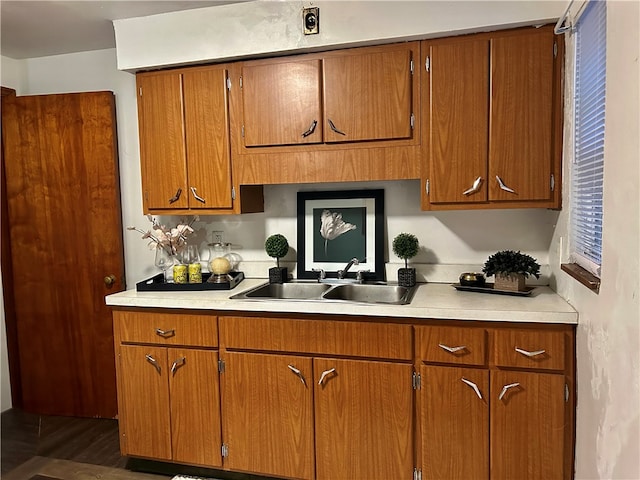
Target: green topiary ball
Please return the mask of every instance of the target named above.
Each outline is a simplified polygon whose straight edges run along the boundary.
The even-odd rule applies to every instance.
[[[276,258],[278,265],[279,263],[279,259],[283,257],[287,254],[289,249],[289,245],[287,239],[283,235],[279,234],[275,234],[268,237],[265,242],[265,250],[268,255],[273,258]]]
[[[415,235],[407,233],[401,233],[395,237],[392,244],[393,253],[397,256],[405,261],[405,268],[407,264],[407,260],[417,255],[419,248],[419,241]]]

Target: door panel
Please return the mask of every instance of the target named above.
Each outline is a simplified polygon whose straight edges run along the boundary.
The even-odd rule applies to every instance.
[[[254,472],[281,477],[312,479],[314,474],[313,413],[312,384],[313,380],[311,359],[303,357],[226,352],[225,357],[225,371],[222,377],[223,411],[223,436],[229,449],[229,455],[225,460],[225,467],[234,470]],[[300,371],[301,378],[289,366]]]
[[[334,142],[397,139],[406,139],[411,137],[412,89],[412,78],[410,69],[411,53],[410,47],[404,49],[366,54],[342,55],[323,59],[325,120],[324,137],[326,142]],[[329,121],[339,130],[342,134],[331,128]]]
[[[169,389],[171,402],[171,441],[173,449],[173,460],[177,462],[218,467],[222,465],[221,449],[220,400],[218,381],[218,352],[212,351],[168,348]]]
[[[424,480],[438,479],[451,480],[487,479],[489,474],[489,370],[451,367],[422,366],[420,370],[421,374],[421,410],[422,468]],[[477,386],[477,392],[472,386]]]
[[[430,57],[429,88],[426,93],[426,117],[430,123],[431,135],[426,139],[429,155],[429,176],[431,180],[430,203],[471,203],[487,201],[487,176],[489,117],[488,113],[489,107],[489,44],[487,40],[463,41],[458,40],[448,43],[438,43],[430,46],[428,53]],[[472,188],[476,179],[480,179],[477,189]]]
[[[315,438],[316,442],[316,475],[319,480],[349,479],[380,480],[412,478],[414,465],[413,438],[413,391],[411,384],[413,365],[371,361],[327,359],[314,359]]]
[[[8,220],[12,250],[13,284],[21,382],[24,409],[32,413],[96,417],[115,417],[117,411],[113,335],[110,309],[105,305],[104,296],[124,289],[124,269],[116,137],[114,95],[110,92],[15,97],[3,103],[3,136]],[[107,287],[104,278],[111,274],[116,281]]]
[[[550,183],[552,156],[552,133],[553,127],[552,102],[554,63],[553,48],[554,38],[552,28],[522,34],[491,39],[491,128],[489,162],[489,199],[496,201],[545,200],[552,198]],[[513,193],[500,188],[496,176],[500,177],[506,187],[512,189]]]
[[[242,67],[242,90],[244,114],[244,143],[246,147],[322,143],[323,120],[321,111],[320,68],[320,60],[307,60],[305,61],[289,61],[281,63],[246,65]],[[305,134],[315,122],[317,122],[313,132]]]
[[[491,373],[491,479],[551,480],[564,478],[563,462],[565,421],[565,382],[564,375],[554,374],[496,371]],[[499,398],[505,387],[508,387],[501,399]]]
[[[120,351],[121,397],[120,412],[120,433],[124,437],[121,443],[122,454],[152,458],[171,460],[171,438],[169,414],[169,398],[167,358],[167,350],[162,347],[122,345]]]

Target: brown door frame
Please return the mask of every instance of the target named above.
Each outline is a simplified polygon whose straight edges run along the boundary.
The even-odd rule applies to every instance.
[[[2,148],[0,152],[1,164],[1,179],[0,184],[1,196],[1,245],[0,266],[2,273],[2,282],[6,336],[12,405],[15,409],[23,406],[20,376],[20,368],[18,346],[17,323],[15,312],[15,304],[12,279],[13,275],[9,224],[8,207],[6,192],[6,187],[4,153],[4,141],[2,137]],[[7,97],[16,97],[16,91],[5,87],[1,87],[2,104]],[[0,120],[0,132],[2,123]]]

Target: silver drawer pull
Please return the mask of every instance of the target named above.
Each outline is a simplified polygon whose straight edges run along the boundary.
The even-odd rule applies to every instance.
[[[318,122],[317,120],[313,120],[313,121],[310,126],[306,131],[302,133],[302,138],[306,137],[310,135],[314,132]]]
[[[179,200],[180,197],[182,193],[182,189],[180,188],[178,188],[174,196],[169,199],[169,203],[171,204],[174,203]]]
[[[499,185],[500,189],[501,189],[510,193],[512,193],[516,194],[515,190],[512,189],[505,185],[501,178],[498,176],[496,176],[496,179]]]
[[[480,391],[478,387],[475,383],[471,381],[466,379],[464,378],[465,377],[461,378],[461,381],[471,387],[480,399],[482,400],[483,398]]]
[[[322,385],[326,377],[331,374],[335,372],[335,370],[337,369],[333,368],[322,372],[322,373],[319,380],[318,385]]]
[[[336,133],[341,135],[346,136],[346,133],[345,133],[337,128],[330,118],[329,120],[328,118],[328,123],[330,127],[330,129]]]
[[[192,194],[196,200],[204,204],[206,203],[206,200],[202,197],[201,197],[197,194],[197,190],[195,187],[191,186],[190,189],[192,193]]]
[[[480,176],[476,178],[471,187],[463,192],[463,195],[469,195],[478,191],[481,185],[482,181],[482,177]]]
[[[531,351],[529,351],[515,347],[515,351],[519,353],[528,357],[533,357],[541,355],[545,353],[545,350]]]
[[[172,374],[175,376],[177,369],[184,365],[186,361],[186,357],[182,357],[173,362],[171,369]]]
[[[156,328],[155,332],[157,335],[162,337],[165,338],[171,337],[175,335],[175,329],[166,330],[166,331],[159,328]]]
[[[307,387],[306,381],[301,371],[292,365],[289,364],[288,367],[294,374],[296,374],[301,381],[304,386]]]
[[[514,383],[503,386],[502,390],[498,398],[500,399],[498,400],[502,400],[505,395],[509,389],[516,387],[520,385],[521,384],[517,382],[515,383]]]
[[[462,345],[463,346],[450,347],[446,345],[442,344],[438,344],[438,346],[446,351],[451,353],[455,353],[462,350],[466,349],[466,346]]]
[[[159,375],[160,373],[161,375],[161,368],[156,359],[150,355],[148,354],[144,356],[148,362],[155,367]]]

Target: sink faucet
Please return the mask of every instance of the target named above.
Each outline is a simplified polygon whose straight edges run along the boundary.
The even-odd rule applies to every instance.
[[[337,273],[338,279],[344,279],[346,275],[349,270],[353,265],[357,265],[359,264],[359,260],[358,259],[354,257],[347,264],[343,270],[338,270]]]

